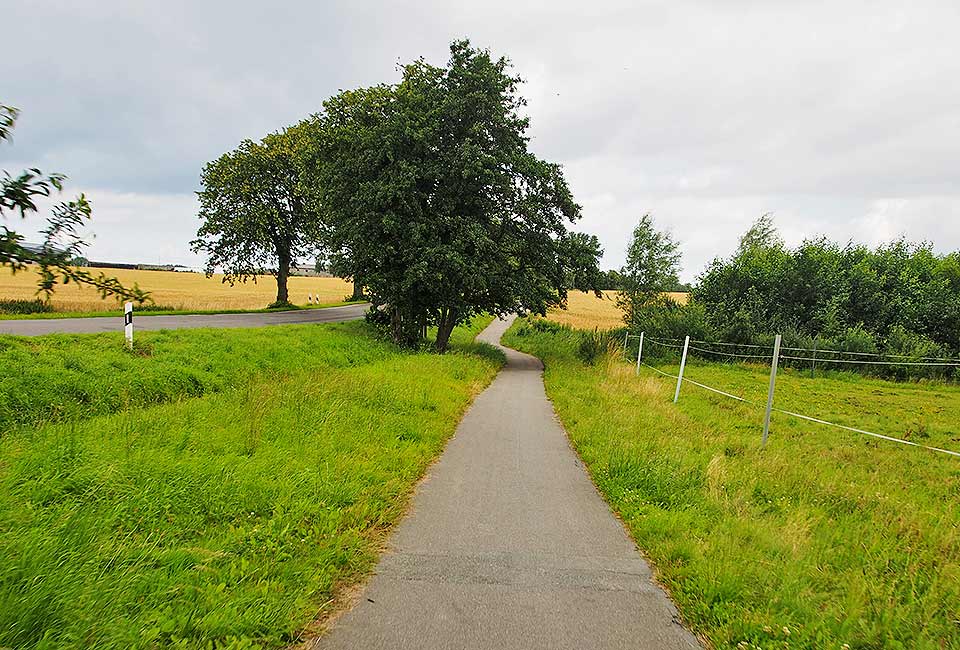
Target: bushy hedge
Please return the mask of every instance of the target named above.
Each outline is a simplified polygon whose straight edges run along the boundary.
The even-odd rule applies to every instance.
[[[706,320],[723,340],[748,341],[767,333],[795,331],[799,335],[839,342],[880,352],[925,349],[952,356],[960,353],[960,253],[937,255],[929,243],[912,243],[902,240],[875,249],[850,244],[843,246],[825,239],[808,240],[795,249],[784,246],[768,223],[756,225],[744,238],[737,253],[728,259],[716,259],[701,276],[692,296],[703,308]]]
[[[937,255],[928,243],[916,244],[901,240],[873,249],[852,243],[842,246],[823,238],[805,241],[797,248],[786,247],[768,217],[763,217],[742,237],[737,252],[728,259],[716,258],[699,278],[688,304],[683,306],[662,297],[630,311],[630,331],[664,339],[682,339],[686,334],[699,341],[741,344],[743,348],[719,347],[738,354],[764,354],[751,346],[772,346],[775,334],[782,334],[784,347],[800,349],[785,351],[784,356],[804,359],[783,359],[784,364],[824,369],[843,369],[895,378],[955,376],[951,366],[889,365],[879,361],[895,361],[907,363],[940,362],[960,356],[960,253]],[[676,350],[652,344],[643,354],[652,357],[674,354]],[[831,363],[831,359],[844,359],[846,363]]]

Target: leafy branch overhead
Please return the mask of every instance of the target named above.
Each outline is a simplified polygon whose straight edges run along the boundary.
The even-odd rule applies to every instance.
[[[126,287],[117,280],[102,273],[96,275],[71,265],[80,255],[85,244],[78,231],[91,216],[91,207],[83,193],[74,200],[57,203],[52,209],[47,221],[47,226],[42,230],[43,242],[39,247],[25,246],[23,236],[5,224],[0,226],[0,267],[9,267],[13,273],[24,271],[31,265],[37,265],[39,274],[38,292],[49,298],[58,284],[77,283],[94,287],[103,298],[110,296],[142,303],[149,300],[149,294],[136,286]],[[64,174],[46,174],[33,167],[15,176],[4,170],[0,184],[0,215],[5,221],[18,214],[22,220],[40,211],[36,201],[48,198],[63,190]],[[0,141],[9,140],[18,114],[16,108],[0,105]]]

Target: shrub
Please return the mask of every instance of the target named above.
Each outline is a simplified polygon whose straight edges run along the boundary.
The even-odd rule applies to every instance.
[[[32,300],[16,299],[2,299],[0,302],[0,313],[5,314],[22,314],[45,313],[54,312],[53,307],[47,302],[37,299]]]
[[[532,330],[538,332],[555,334],[572,330],[568,326],[541,318],[537,318],[535,319],[530,319],[529,323]]]
[[[631,324],[631,331],[635,333],[645,332],[649,335],[661,338],[681,339],[687,335],[695,339],[705,340],[711,338],[713,334],[711,329],[707,323],[705,311],[701,304],[693,302],[683,306],[666,296],[659,296],[642,309],[634,312],[634,320]]]
[[[884,347],[886,353],[904,358],[899,360],[910,362],[919,362],[928,359],[947,357],[943,347],[924,335],[912,332],[899,325],[895,325],[888,331]],[[894,365],[888,368],[887,376],[905,379],[909,376],[930,378],[937,377],[945,377],[951,373],[951,368],[942,366],[915,367]]]
[[[605,337],[595,329],[593,332],[580,332],[579,341],[576,351],[577,358],[586,365],[594,365],[600,357],[604,354],[606,347]]]

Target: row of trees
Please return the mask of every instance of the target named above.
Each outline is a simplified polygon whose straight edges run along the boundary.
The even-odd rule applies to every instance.
[[[456,41],[447,65],[439,68],[420,59],[404,67],[401,82],[342,92],[326,101],[319,114],[257,142],[248,141],[204,168],[200,196],[202,224],[193,248],[208,255],[208,270],[223,269],[230,280],[247,279],[269,266],[276,269],[278,303],[286,302],[289,267],[304,256],[324,256],[331,269],[365,288],[376,314],[399,344],[417,345],[431,325],[437,328],[436,348],[445,350],[452,329],[477,313],[544,312],[548,307],[564,303],[567,289],[598,290],[603,280],[597,264],[601,251],[596,237],[567,230],[581,215],[559,166],[540,159],[529,150],[528,119],[521,113],[525,104],[507,60]]]
[[[748,344],[769,344],[774,332],[784,333],[786,344],[813,349],[837,349],[850,352],[886,353],[918,358],[960,355],[960,253],[937,255],[928,243],[911,243],[903,239],[874,249],[850,243],[842,246],[825,238],[809,239],[793,249],[785,245],[768,214],[762,217],[742,236],[736,252],[728,258],[715,258],[698,278],[688,305],[680,305],[661,295],[675,280],[679,261],[678,246],[669,233],[658,231],[648,215],[637,225],[623,273],[625,289],[620,298],[628,327],[678,338],[687,334],[703,340]]]
[[[882,349],[886,341],[910,339],[913,347],[954,353],[960,350],[960,254],[936,255],[930,243],[912,243],[902,239],[875,249],[853,244],[841,245],[823,238],[807,240],[795,248],[787,247],[777,233],[769,216],[762,217],[741,239],[740,246],[732,258],[714,260],[700,278],[693,297],[705,308],[707,323],[726,332],[732,340],[748,339],[765,332],[788,331],[810,338],[841,339],[862,331]]]

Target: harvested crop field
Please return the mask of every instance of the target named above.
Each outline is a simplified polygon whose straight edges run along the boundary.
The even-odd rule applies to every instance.
[[[223,282],[223,276],[218,274],[208,278],[203,273],[115,269],[88,269],[95,274],[102,271],[128,285],[138,284],[141,288],[150,291],[154,304],[179,310],[231,310],[264,308],[276,299],[276,282],[272,276],[258,276],[256,282],[238,283],[233,286]],[[289,282],[290,301],[295,304],[308,304],[308,294],[319,297],[321,303],[337,303],[352,293],[352,283],[339,278],[323,277],[290,277]],[[91,312],[116,310],[118,306],[115,299],[103,300],[91,287],[82,287],[72,284],[57,287],[51,301],[54,310],[60,312]],[[32,299],[36,297],[38,275],[31,269],[13,276],[7,268],[0,271],[0,299]]]
[[[579,291],[569,291],[567,309],[553,309],[548,312],[547,319],[579,329],[586,329],[590,330],[597,328],[604,330],[613,329],[624,326],[623,313],[617,306],[616,301],[617,291],[610,290],[602,292],[602,298],[598,298],[595,294]],[[668,292],[667,296],[682,304],[686,304],[689,294],[681,292]]]

